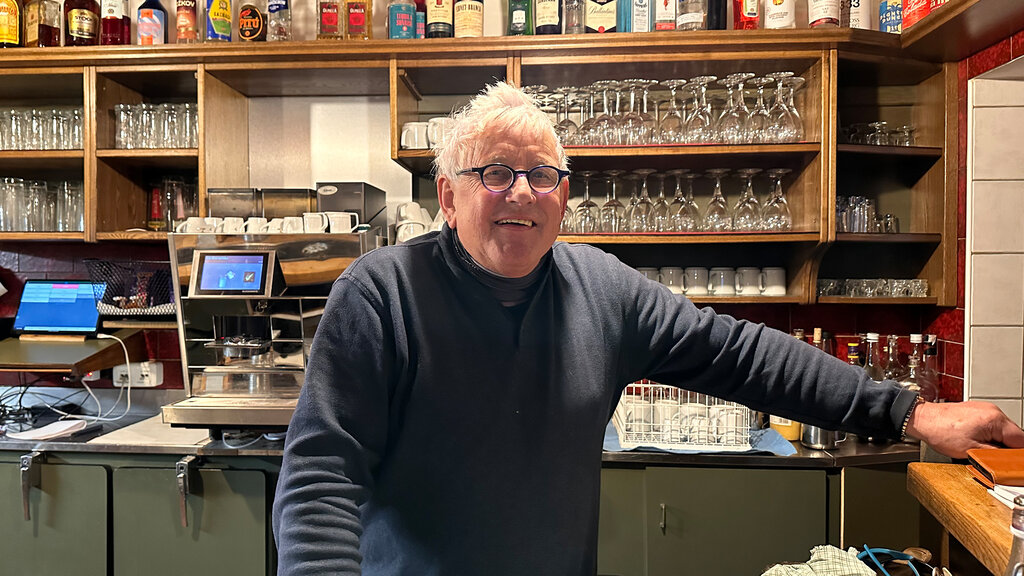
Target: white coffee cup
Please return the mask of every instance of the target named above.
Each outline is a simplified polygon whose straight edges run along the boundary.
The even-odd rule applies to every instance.
[[[307,212],[302,215],[304,231],[307,233],[321,233],[326,232],[329,225],[329,219],[327,214],[322,212]]]
[[[359,224],[359,218],[358,213],[352,212],[326,212],[329,223],[329,229],[331,233],[351,233]]]
[[[684,271],[682,283],[684,293],[688,296],[701,296],[708,294],[708,283],[709,273],[708,269],[699,267],[687,267]]]
[[[748,267],[741,267],[736,269],[735,286],[735,291],[737,295],[744,296],[760,296],[763,292],[765,288],[765,283],[764,276],[760,268]]]
[[[429,222],[422,222],[423,212],[422,207],[416,201],[400,204],[396,210],[396,227],[409,222],[419,222],[426,224]]]
[[[244,227],[245,233],[255,234],[266,233],[268,230],[268,221],[266,218],[258,217],[251,217],[247,219]]]
[[[269,220],[267,224],[267,228],[266,232],[274,234],[283,232],[284,218],[274,218]]]
[[[214,233],[221,224],[223,219],[216,217],[189,217],[175,228],[175,232],[182,233]]]
[[[720,405],[709,407],[709,418],[715,430],[715,437],[718,442],[728,444],[740,444],[748,438],[750,425],[744,410],[735,406],[724,406]]]
[[[448,134],[453,124],[453,119],[443,116],[432,118],[428,121],[427,134],[426,132],[428,144],[432,147],[446,144]]]
[[[670,291],[676,294],[683,294],[683,269],[680,267],[662,267],[659,271],[660,280],[662,284],[666,285]]]
[[[225,217],[218,225],[215,229],[215,232],[227,234],[236,234],[243,233],[245,228],[245,220],[240,217]]]
[[[779,267],[766,267],[762,269],[765,287],[763,291],[763,295],[768,296],[784,296],[787,294],[786,269]]]
[[[284,217],[281,229],[282,233],[302,233],[304,230],[304,222],[302,217],[296,216],[290,216],[288,217]]]
[[[653,430],[657,432],[670,433],[674,423],[678,427],[680,405],[675,399],[658,399],[654,401],[653,410]]]
[[[659,283],[659,272],[658,268],[650,267],[639,267],[636,269],[649,279]]]
[[[403,149],[424,149],[428,148],[427,134],[428,122],[408,122],[403,125],[400,138],[400,144]]]
[[[709,294],[717,296],[730,296],[735,294],[735,281],[736,273],[734,269],[726,267],[715,267],[710,270],[709,277],[708,290]]]
[[[427,226],[418,221],[410,221],[397,226],[396,229],[396,240],[398,244],[409,240],[427,232]]]

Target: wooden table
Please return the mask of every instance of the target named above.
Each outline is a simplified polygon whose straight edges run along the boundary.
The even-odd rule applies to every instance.
[[[1009,561],[1012,540],[1009,530],[1012,510],[987,493],[986,489],[974,480],[965,465],[928,463],[911,463],[908,467],[908,490],[937,519],[944,529],[944,542],[941,561],[948,566],[948,536],[951,535],[993,574],[1002,575]]]

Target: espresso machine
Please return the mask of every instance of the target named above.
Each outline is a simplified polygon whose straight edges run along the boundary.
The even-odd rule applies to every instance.
[[[301,389],[310,348],[335,278],[360,255],[378,246],[381,240],[376,229],[348,234],[169,234],[170,259],[174,283],[182,366],[187,397],[182,401],[162,407],[163,420],[173,426],[210,428],[215,438],[223,428],[279,429],[288,425]]]

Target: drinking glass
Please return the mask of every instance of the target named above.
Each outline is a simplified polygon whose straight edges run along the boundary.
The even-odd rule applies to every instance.
[[[599,216],[600,220],[600,231],[607,233],[616,233],[626,231],[625,213],[626,209],[617,198],[617,191],[618,177],[625,172],[622,170],[609,170],[604,173],[608,175],[609,192],[610,196],[601,207]]]
[[[767,74],[766,78],[776,81],[775,99],[769,111],[769,139],[774,142],[784,143],[797,141],[797,131],[794,119],[787,105],[784,92],[783,81],[794,76],[792,71],[781,71]]]
[[[751,73],[731,74],[717,83],[726,87],[728,91],[728,98],[727,103],[716,123],[716,129],[719,141],[725,144],[735,145],[744,143],[746,139],[745,124],[748,112],[743,102],[742,89],[743,83],[746,79],[755,76]],[[735,97],[738,88],[739,98]]]
[[[182,129],[185,133],[187,137],[187,148],[198,148],[198,109],[196,103],[186,103],[181,105],[183,110],[181,118],[182,122]]]
[[[733,223],[732,216],[729,210],[726,198],[722,190],[721,181],[724,176],[729,173],[729,169],[712,169],[707,171],[707,176],[715,180],[714,188],[711,200],[707,206],[703,218],[703,226],[706,231],[717,232],[731,231],[733,228]]]
[[[155,148],[157,135],[156,106],[148,103],[143,103],[136,106],[133,111],[134,120],[132,124],[133,132],[133,140],[136,148]]]
[[[618,129],[619,125],[618,121],[614,118],[614,113],[609,106],[608,91],[618,86],[618,82],[605,80],[596,82],[591,86],[602,92],[602,101],[603,105],[602,112],[595,120],[595,125],[592,131],[594,138],[593,144],[604,146],[614,145],[618,143],[619,137]]]
[[[584,200],[576,207],[574,218],[574,228],[576,233],[589,234],[594,233],[598,231],[599,216],[599,208],[597,204],[590,199],[590,179],[597,172],[593,171],[579,171],[578,174],[583,177],[584,185]]]
[[[25,142],[23,118],[23,112],[17,108],[12,108],[7,111],[6,119],[8,127],[7,131],[8,145],[6,149],[13,150],[21,150],[26,149]]]
[[[10,150],[14,149],[11,142],[10,110],[6,109],[2,109],[0,112],[0,150]]]
[[[84,149],[83,127],[84,123],[83,116],[83,111],[81,107],[72,108],[69,124],[69,138],[73,149]]]
[[[41,232],[46,230],[46,219],[47,189],[45,181],[30,181],[25,184],[25,202],[24,206],[26,213],[26,231],[33,232]]]
[[[757,87],[757,99],[755,107],[750,113],[747,120],[746,127],[750,142],[756,144],[761,144],[770,142],[769,129],[771,125],[771,120],[769,110],[765,107],[764,96],[764,86],[772,82],[769,78],[761,77],[751,79],[750,83]]]
[[[717,76],[707,75],[693,78],[688,82],[695,87],[694,92],[694,112],[687,118],[686,127],[687,141],[691,143],[705,144],[714,142],[715,138],[714,129],[714,121],[711,110],[706,97],[706,88],[709,83],[717,80]]]
[[[561,95],[561,101],[556,103],[556,120],[561,112],[561,118],[557,123],[555,127],[556,132],[564,143],[572,142],[575,137],[578,130],[578,126],[570,117],[570,106],[575,98],[575,88],[566,86],[554,89],[556,93]]]
[[[12,178],[8,177],[0,179],[0,209],[0,230],[7,232],[24,231],[27,227],[24,221],[24,197],[25,189],[23,180],[19,178]]]
[[[915,128],[906,124],[894,130],[890,135],[890,144],[894,146],[913,146],[915,141],[913,134]]]
[[[665,115],[660,121],[659,132],[660,142],[668,144],[682,142],[685,128],[684,118],[677,104],[677,92],[679,88],[687,84],[686,80],[678,79],[662,81],[661,84],[668,87],[670,91],[669,108]]]
[[[639,80],[642,87],[642,104],[640,113],[647,131],[649,143],[656,143],[656,135],[658,128],[658,118],[657,114],[649,114],[648,107],[649,95],[651,88],[659,84],[656,80]]]
[[[636,204],[629,213],[629,227],[631,232],[651,232],[655,231],[654,222],[654,204],[650,201],[647,179],[649,175],[656,171],[653,169],[637,169],[632,172],[638,177],[640,185],[640,190],[638,199]]]
[[[692,172],[684,171],[684,173],[678,175],[676,179],[681,178],[686,181],[685,188],[681,205],[672,215],[673,222],[676,229],[681,232],[696,232],[703,229],[703,218],[697,205],[694,199],[693,184],[694,180],[701,177],[700,175]]]
[[[805,78],[797,76],[786,78],[781,82],[786,91],[786,99],[787,107],[793,120],[795,130],[794,135],[794,142],[800,142],[804,140],[805,134],[802,118],[795,104],[795,94],[806,82]]]
[[[580,116],[580,121],[576,138],[575,145],[591,145],[595,144],[594,129],[596,121],[595,114],[595,94],[598,91],[591,86],[577,88],[580,94],[586,95],[586,99],[581,101]],[[586,108],[582,104],[587,104]]]
[[[665,197],[665,180],[668,174],[664,173],[654,173],[652,175],[657,182],[658,186],[658,195],[653,207],[652,215],[653,219],[653,231],[662,232],[671,232],[672,228],[670,216],[669,205]]]
[[[116,104],[113,111],[115,122],[115,148],[120,149],[130,149],[134,147],[134,132],[132,123],[133,115],[132,106],[127,104]]]
[[[745,187],[733,210],[733,230],[749,232],[761,229],[761,223],[760,219],[761,207],[753,191],[752,183],[754,175],[761,172],[761,169],[753,168],[739,169],[736,174],[740,178],[745,179]]]
[[[871,122],[868,126],[874,131],[868,133],[866,137],[866,143],[870,145],[879,145],[884,146],[889,144],[887,129],[887,122],[882,121]]]
[[[160,131],[161,133],[159,146],[167,148],[182,148],[181,136],[177,106],[169,103],[160,104]]]
[[[777,231],[787,231],[792,229],[792,216],[783,190],[782,179],[792,170],[779,168],[770,170],[766,173],[773,180],[772,193],[762,212],[762,225],[766,230]]]
[[[645,81],[640,79],[631,79],[622,83],[629,88],[629,111],[621,117],[619,129],[620,131],[620,143],[626,145],[637,145],[649,143],[648,127],[643,117],[640,113],[636,101],[637,89],[643,85]]]
[[[25,148],[31,150],[39,150],[45,148],[47,141],[47,125],[42,111],[37,109],[32,109],[26,112],[28,121],[27,130],[24,136],[25,140]]]

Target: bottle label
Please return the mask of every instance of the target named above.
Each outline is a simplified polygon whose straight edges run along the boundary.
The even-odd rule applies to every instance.
[[[796,22],[794,6],[794,0],[767,0],[765,8],[765,28],[770,29],[784,29],[795,28]]]
[[[651,6],[649,0],[634,0],[632,4],[631,24],[633,32],[646,32],[651,31],[651,27],[650,23],[651,17],[650,10]]]
[[[416,14],[416,28],[415,37],[421,39],[425,37],[425,13],[417,11]]]
[[[176,32],[178,41],[191,40],[193,41],[198,40],[196,10],[196,0],[176,0]]]
[[[690,25],[703,26],[705,14],[702,12],[693,12],[691,13],[680,14],[677,18],[677,28],[681,28],[685,26],[692,26]]]
[[[559,0],[536,0],[536,26],[556,26],[560,25]]]
[[[840,22],[840,9],[839,0],[810,0],[808,7],[808,15],[809,27],[813,28],[826,25],[838,26]]]
[[[595,32],[599,33],[614,32],[616,27],[617,15],[617,0],[587,0],[585,20],[587,32]]]
[[[483,2],[476,0],[463,0],[454,4],[454,18],[455,38],[476,37],[481,37],[483,34],[483,15],[484,7]]]
[[[879,6],[879,17],[880,15],[879,29],[883,32],[899,34],[902,30],[902,0],[882,0]]]
[[[0,0],[0,44],[10,44],[16,46],[20,46],[20,23],[19,5],[13,0]]]
[[[125,15],[123,11],[124,7],[124,4],[122,0],[103,0],[101,3],[101,18],[105,19],[110,18],[120,20]]]
[[[434,0],[427,3],[426,20],[428,24],[444,24],[453,25],[453,12],[451,0]]]
[[[742,5],[742,13],[743,17],[748,18],[757,18],[759,13],[758,8],[758,0],[743,0]]]
[[[207,0],[207,40],[214,40],[231,41],[231,31],[232,17],[230,0]]]
[[[319,33],[323,35],[335,35],[340,34],[339,19],[339,7],[336,1],[319,2]]]
[[[672,0],[653,0],[655,11],[655,30],[674,30],[676,27],[676,13],[677,3]]]
[[[275,14],[282,11],[289,10],[289,5],[288,0],[269,0],[267,10],[269,14]]]
[[[261,12],[259,8],[251,4],[243,4],[239,10],[239,39],[245,41],[266,41],[266,15]]]
[[[25,46],[34,46],[38,44],[38,40],[39,12],[40,2],[35,2],[28,5],[24,11],[25,23]]]
[[[367,35],[366,18],[366,11],[367,7],[365,2],[347,2],[346,5],[348,29],[348,35],[351,37],[363,37]]]
[[[794,423],[792,420],[772,415],[769,419],[770,424],[780,426],[790,426]]]
[[[875,28],[872,17],[871,0],[850,0],[850,28],[866,29],[870,30]]]
[[[138,40],[138,45],[155,45],[164,43],[165,15],[162,11],[150,9],[139,9],[137,22]]]
[[[526,22],[526,11],[521,9],[517,9],[512,12],[511,21],[513,26],[525,26]]]
[[[416,15],[415,4],[397,3],[389,5],[388,10],[389,19],[388,22],[388,35],[390,39],[411,39],[415,38],[416,23]]]
[[[90,10],[82,9],[72,9],[68,14],[67,28],[71,37],[92,40],[97,37],[98,23],[98,15]]]

